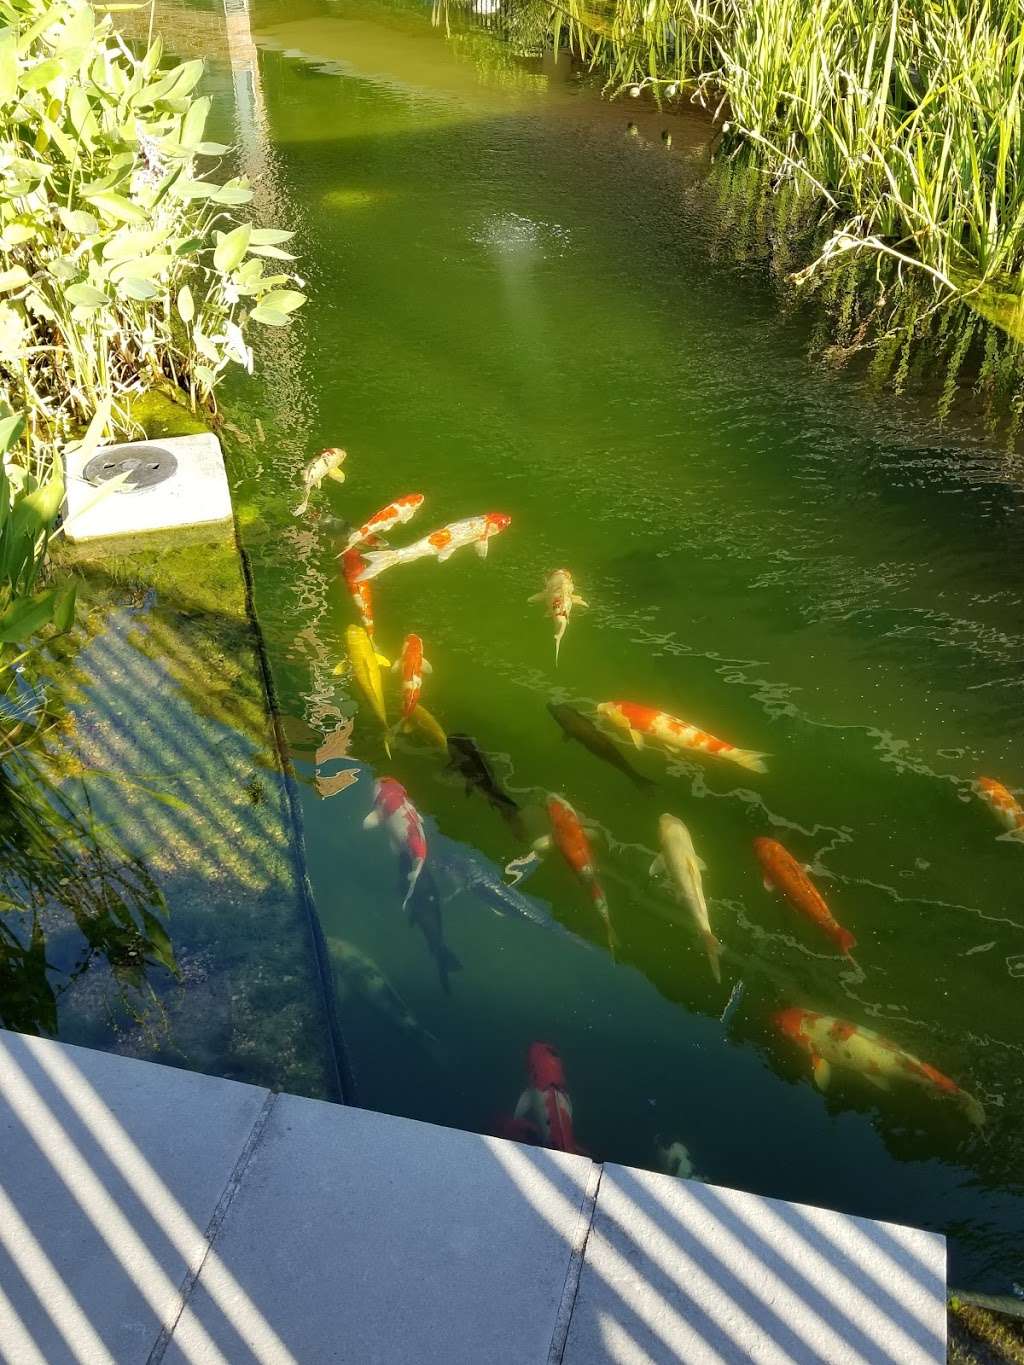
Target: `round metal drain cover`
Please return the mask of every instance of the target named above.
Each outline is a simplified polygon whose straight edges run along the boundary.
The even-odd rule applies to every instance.
[[[147,444],[135,444],[100,452],[89,460],[82,471],[85,481],[99,485],[127,471],[129,475],[122,487],[125,492],[158,484],[172,476],[178,468],[177,459],[172,452],[160,446]]]

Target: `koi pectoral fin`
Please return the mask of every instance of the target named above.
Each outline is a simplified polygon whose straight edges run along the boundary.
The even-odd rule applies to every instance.
[[[889,1092],[892,1088],[891,1083],[886,1077],[864,1071],[863,1075],[866,1080],[877,1088],[884,1092]]]
[[[640,732],[630,727],[628,730],[628,734],[631,741],[638,750],[644,748],[644,740]]]
[[[341,468],[331,470],[328,474],[329,478],[340,484],[344,483],[346,480],[346,474]]]
[[[390,669],[392,665],[390,660],[378,652],[375,656],[377,662],[381,667]],[[396,668],[397,666],[399,661],[396,661]]]
[[[590,604],[577,594],[574,594],[571,599],[573,604],[578,607],[585,608],[589,608]]]
[[[651,863],[649,869],[649,876],[653,877],[657,877],[665,874],[666,870],[665,860],[662,854],[658,854]]]
[[[369,830],[378,827],[381,823],[381,815],[375,810],[369,813],[365,818],[363,822],[363,830]]]
[[[489,551],[489,539],[485,538],[475,543],[477,555],[482,559],[486,559]]]
[[[831,1066],[826,1060],[816,1054],[812,1059],[812,1072],[815,1085],[823,1092],[827,1089],[831,1076]]]
[[[770,893],[774,891],[774,884],[766,875],[762,877],[762,884],[765,891]]]
[[[552,845],[552,840],[550,835],[543,835],[534,842],[533,847],[534,852],[541,853],[548,851]]]
[[[527,600],[528,605],[543,601],[545,598],[545,593],[543,590],[529,597]]]
[[[421,670],[426,675],[431,675],[433,671],[432,665],[425,657],[421,659]]]

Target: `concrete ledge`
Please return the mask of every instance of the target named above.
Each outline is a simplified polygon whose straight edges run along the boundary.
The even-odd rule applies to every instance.
[[[0,1358],[26,1364],[103,1361],[122,1365],[343,1362],[359,1365],[590,1365],[596,1362],[805,1362],[937,1365],[945,1360],[945,1247],[938,1236],[552,1152],[287,1095],[0,1031]]]
[[[232,522],[232,506],[221,450],[216,435],[205,433],[119,444],[103,448],[97,453],[114,467],[129,454],[145,467],[145,459],[137,452],[152,451],[169,453],[177,463],[176,471],[160,483],[133,488],[129,485],[96,501],[97,485],[83,477],[91,458],[77,452],[65,455],[67,540],[72,543],[121,538],[179,527],[205,526]]]

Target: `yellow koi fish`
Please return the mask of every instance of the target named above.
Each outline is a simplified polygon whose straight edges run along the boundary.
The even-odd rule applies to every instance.
[[[390,668],[390,661],[377,652],[366,630],[359,626],[349,626],[346,630],[346,643],[351,671],[357,683],[369,701],[372,708],[385,730],[384,747],[390,758],[390,746],[387,734],[388,726],[381,675],[381,667]],[[334,671],[339,674],[345,669],[345,664],[339,664]]]

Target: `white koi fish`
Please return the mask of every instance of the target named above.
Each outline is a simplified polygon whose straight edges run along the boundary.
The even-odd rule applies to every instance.
[[[435,556],[439,562],[444,562],[463,546],[474,545],[480,558],[486,558],[490,538],[508,527],[512,518],[504,514],[489,513],[450,524],[403,548],[366,553],[363,557],[367,561],[357,581],[368,581],[395,565],[409,563],[421,558]]]
[[[555,650],[555,661],[557,666],[561,641],[565,633],[573,605],[586,608],[590,605],[576,593],[572,574],[567,569],[557,569],[550,575],[543,590],[528,599],[529,603],[544,601],[555,626],[554,636]]]
[[[384,824],[393,848],[409,862],[407,889],[402,904],[403,911],[407,907],[426,859],[427,845],[422,820],[404,788],[395,779],[385,776],[376,781],[374,792],[374,809],[363,821],[363,828],[369,830]]]
[[[347,457],[347,452],[339,448],[327,448],[308,462],[303,472],[302,479],[304,494],[302,501],[293,510],[293,515],[302,517],[308,509],[311,494],[313,490],[319,488],[324,478],[329,477],[339,483],[345,482],[345,474],[341,467]]]
[[[662,851],[651,865],[651,876],[667,871],[681,899],[688,907],[705,946],[715,981],[721,981],[719,957],[724,950],[711,929],[702,885],[701,872],[707,868],[695,851],[689,831],[683,822],[667,812],[659,819],[659,835]]]

